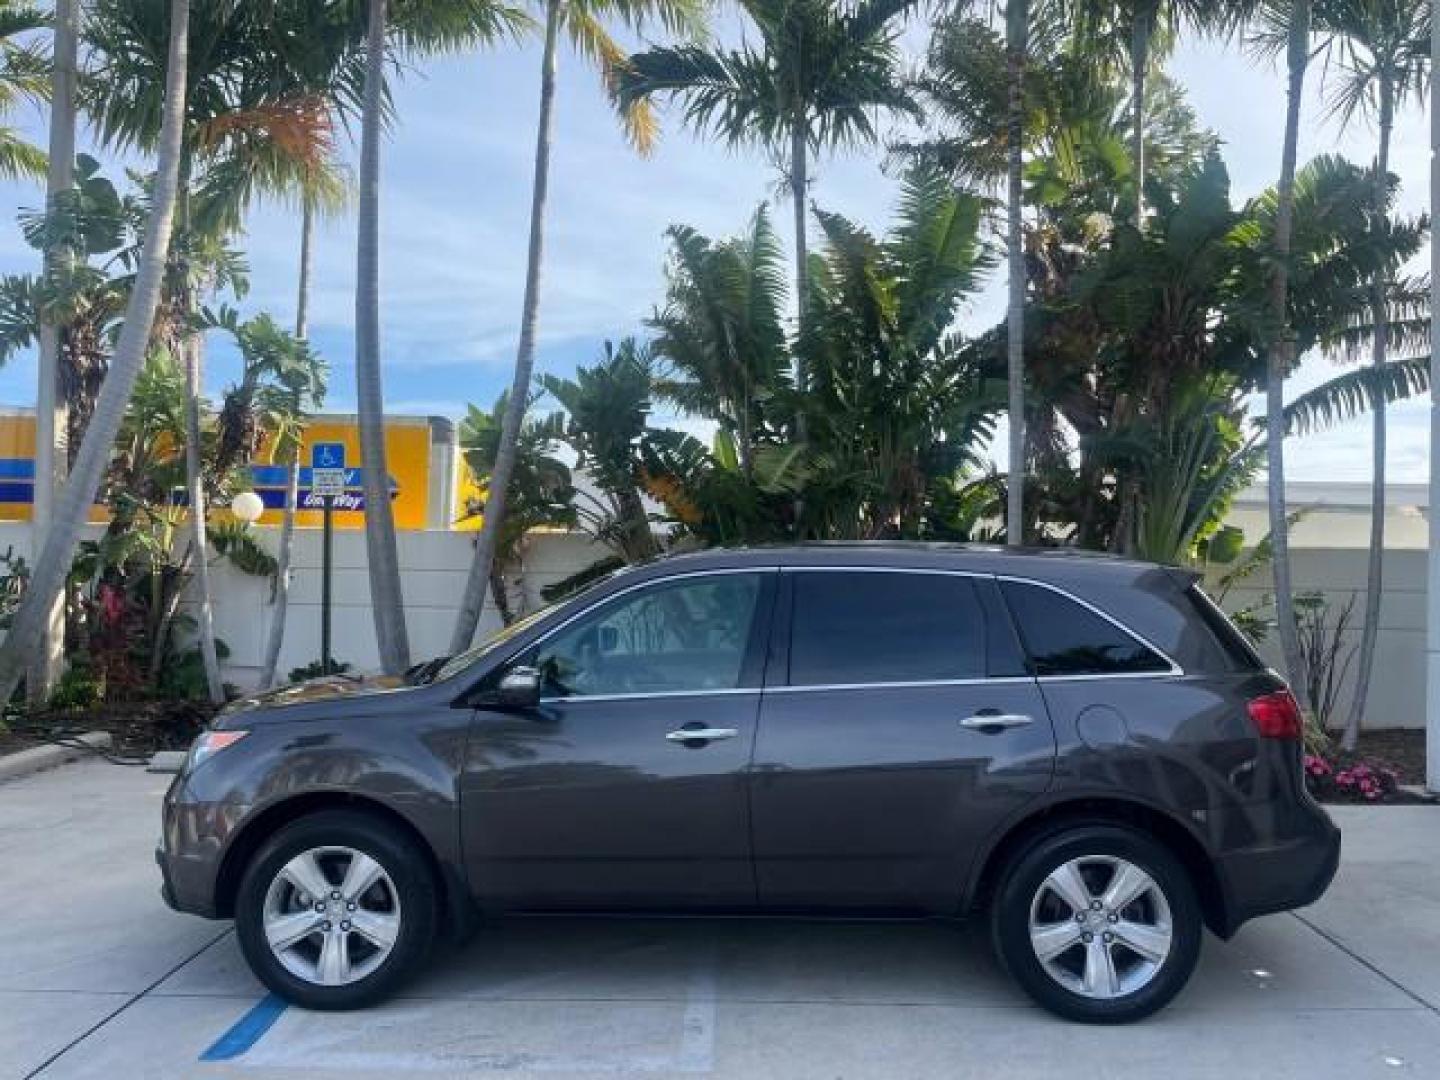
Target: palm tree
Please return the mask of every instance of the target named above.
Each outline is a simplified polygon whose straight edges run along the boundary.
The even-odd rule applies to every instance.
[[[1006,541],[1012,545],[1024,544],[1024,489],[1026,473],[1026,451],[1024,387],[1024,316],[1026,287],[1023,239],[1025,88],[1030,16],[1028,0],[1010,0],[1006,8],[1006,42],[1008,86],[1007,119],[1007,273],[1008,277],[1007,374],[1009,477],[1006,520]]]
[[[544,247],[559,34],[565,32],[575,49],[598,66],[607,87],[615,88],[629,61],[602,21],[607,15],[636,30],[654,20],[673,32],[694,33],[702,28],[700,0],[546,0],[544,9],[539,112],[534,163],[527,269],[516,360],[498,450],[487,493],[486,511],[451,641],[452,654],[469,648],[480,617],[504,517],[534,365]],[[647,103],[638,100],[627,103],[620,113],[628,137],[639,151],[648,154],[655,136],[655,121]]]
[[[120,339],[94,413],[60,499],[46,541],[34,566],[27,591],[0,649],[0,703],[10,700],[38,641],[55,596],[68,573],[84,525],[102,479],[136,379],[150,345],[151,332],[162,289],[176,204],[186,101],[189,0],[171,0],[164,97],[157,143],[157,169],[151,212]]]
[[[297,434],[291,441],[288,455],[286,492],[277,557],[278,565],[273,610],[267,637],[260,682],[263,689],[274,685],[288,612],[293,541],[299,489],[301,441]],[[315,210],[314,198],[304,192],[302,198],[302,217],[294,335],[299,342],[308,341],[308,316],[313,254],[312,247]],[[299,413],[303,405],[297,399],[295,412]]]
[[[742,474],[752,476],[757,444],[777,412],[773,404],[776,393],[788,390],[788,351],[782,319],[785,297],[782,249],[763,204],[752,217],[747,233],[736,239],[714,242],[686,226],[673,226],[668,233],[672,249],[666,304],[648,322],[655,335],[652,353],[662,368],[656,373],[655,392],[689,414],[714,420],[733,441]]]
[[[5,118],[21,100],[41,104],[50,98],[51,72],[49,63],[33,42],[22,42],[17,39],[50,26],[51,20],[40,7],[22,0],[0,0],[0,118]],[[11,179],[46,179],[47,157],[43,151],[20,138],[12,128],[0,126],[0,177]],[[61,0],[56,9],[55,20],[57,27],[73,28],[73,7],[69,15],[60,9],[69,5],[73,0]],[[57,45],[63,53],[63,41],[57,38]]]
[[[817,212],[826,246],[814,265],[813,300],[816,363],[807,400],[816,457],[823,463],[805,490],[806,528],[821,539],[923,538],[935,486],[958,478],[980,466],[976,447],[991,436],[1003,400],[988,387],[999,374],[981,350],[951,329],[956,315],[993,265],[979,236],[983,202],[936,171],[917,166],[905,173],[895,227],[879,239],[836,213]]]
[[[357,66],[346,58],[353,56],[355,32],[332,19],[324,4],[307,5],[313,24],[301,35],[276,35],[275,48],[282,51],[291,69],[309,72],[307,83],[324,88],[326,130],[333,128],[335,119],[348,119],[356,110]],[[284,448],[288,458],[286,490],[277,555],[276,582],[260,680],[261,687],[274,686],[288,616],[293,540],[299,493],[301,441],[299,419],[307,405],[319,403],[313,393],[308,403],[299,392],[291,403],[297,426]],[[313,234],[317,214],[337,211],[349,203],[350,193],[347,179],[328,153],[296,179],[294,190],[300,202],[301,221],[294,335],[298,341],[307,342],[313,254]]]
[[[340,74],[351,61],[347,49],[330,50],[323,65],[295,63],[295,50],[272,48],[273,41],[298,34],[308,39],[314,28],[308,5],[289,3],[237,3],[229,0],[199,8],[189,79],[192,88],[180,163],[180,230],[171,275],[173,322],[171,347],[182,362],[192,394],[186,426],[187,441],[196,444],[186,452],[192,544],[197,554],[195,580],[200,645],[212,701],[224,701],[215,641],[205,549],[208,535],[200,451],[203,339],[191,326],[201,295],[217,283],[201,272],[198,254],[239,228],[246,208],[255,195],[280,190],[323,174],[332,152],[329,119],[335,98],[343,100],[349,81]],[[98,62],[85,87],[103,143],[147,149],[154,138],[161,10],[156,0],[96,0],[86,34]]]
[[[1284,383],[1297,362],[1296,338],[1290,319],[1290,282],[1299,127],[1305,80],[1311,57],[1311,0],[1272,0],[1263,13],[1272,42],[1284,41],[1287,73],[1287,112],[1273,234],[1273,264],[1268,285],[1269,333],[1266,391],[1266,421],[1268,481],[1267,498],[1277,630],[1286,672],[1292,685],[1302,685],[1305,673],[1293,596],[1293,582],[1288,543],[1289,522],[1285,494],[1284,441],[1286,430]]]
[[[622,108],[655,97],[684,100],[686,121],[697,129],[712,131],[732,146],[755,145],[781,160],[792,202],[795,239],[795,296],[801,341],[807,337],[809,253],[806,238],[810,156],[823,150],[874,144],[879,138],[876,115],[883,112],[918,115],[918,108],[899,74],[898,25],[916,5],[916,0],[739,0],[759,36],[759,43],[713,52],[699,46],[657,48],[632,56],[617,85],[617,101]],[[803,394],[807,386],[803,347],[796,357],[796,387]]]
[[[35,445],[35,478],[32,519],[38,549],[49,524],[53,502],[64,481],[68,466],[65,438],[68,419],[60,381],[62,327],[47,319],[42,325],[39,342]],[[71,190],[74,180],[79,15],[77,0],[57,0],[53,14],[54,34],[47,184],[47,210],[53,210],[59,193]],[[27,692],[32,703],[47,700],[63,667],[64,635],[64,604],[58,597],[27,679]],[[72,258],[68,244],[56,244],[44,252],[46,274],[69,268]]]
[[[400,674],[410,665],[409,647],[394,523],[389,494],[380,352],[379,298],[379,204],[381,124],[384,106],[384,72],[387,26],[387,0],[369,0],[365,58],[366,64],[361,129],[355,316],[357,404],[365,500],[365,533],[373,615],[381,668],[388,674]]]
[[[457,49],[492,40],[522,23],[517,11],[492,0],[405,0],[396,3],[393,24],[387,0],[368,0],[365,7],[357,254],[356,317],[356,357],[357,403],[366,505],[365,530],[372,606],[381,666],[387,674],[399,674],[409,666],[409,650],[385,448],[379,305],[379,220],[381,127],[389,103],[385,83],[386,48],[392,32],[406,51],[421,54]]]
[[[1147,87],[1155,57],[1169,51],[1183,28],[1206,34],[1228,35],[1237,31],[1263,0],[1070,0],[1082,51],[1101,54],[1122,52],[1131,77],[1131,144],[1132,174],[1135,185],[1135,221],[1143,221],[1145,209],[1145,113],[1147,105]]]
[[[1338,78],[1332,92],[1333,106],[1345,127],[1361,117],[1375,120],[1378,130],[1372,214],[1373,226],[1377,233],[1385,228],[1393,195],[1389,167],[1395,111],[1406,99],[1423,99],[1429,76],[1432,13],[1430,3],[1413,0],[1320,0],[1315,12],[1316,26],[1336,36],[1339,53]],[[1366,601],[1353,696],[1341,744],[1347,751],[1355,747],[1366,706],[1375,653],[1383,588],[1385,517],[1387,413],[1383,399],[1377,400],[1372,412],[1373,433],[1372,498]],[[1378,268],[1371,288],[1372,322],[1375,327],[1370,362],[1377,371],[1385,367],[1387,355],[1387,275]]]
[[[575,528],[580,521],[575,506],[576,495],[569,467],[553,454],[563,430],[560,416],[532,417],[527,414],[518,442],[515,466],[509,486],[511,497],[491,574],[490,589],[503,625],[510,626],[517,618],[504,572],[518,567],[524,540],[530,530],[540,527]],[[480,485],[489,486],[500,444],[508,401],[507,390],[488,411],[471,404],[459,426],[459,444],[466,466]],[[483,503],[472,507],[474,513],[484,513]]]

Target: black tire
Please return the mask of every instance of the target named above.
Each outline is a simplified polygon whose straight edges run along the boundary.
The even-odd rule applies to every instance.
[[[439,909],[437,881],[425,852],[418,850],[412,837],[377,816],[353,811],[320,811],[287,825],[264,843],[248,863],[235,900],[235,924],[240,945],[251,970],[271,990],[298,1006],[320,1010],[346,1010],[372,1005],[393,993],[412,975],[428,955],[436,934]],[[303,851],[334,846],[361,852],[378,862],[390,879],[399,902],[400,926],[391,951],[374,969],[355,981],[341,985],[326,985],[297,976],[276,957],[265,936],[264,915],[267,893],[282,868]]]
[[[1067,1019],[1094,1024],[1119,1024],[1139,1020],[1166,1006],[1187,983],[1198,961],[1204,920],[1190,875],[1166,847],[1144,832],[1112,824],[1077,824],[1042,836],[1016,854],[1002,872],[990,911],[993,943],[1001,963],[1032,999],[1048,1010]],[[1063,985],[1044,966],[1030,940],[1031,907],[1049,875],[1073,859],[1122,858],[1150,875],[1168,905],[1171,940],[1168,954],[1144,985],[1115,997],[1096,998]],[[1140,959],[1120,946],[1117,965]],[[1071,953],[1062,963],[1084,962],[1084,956]],[[1086,863],[1083,874],[1094,873]]]

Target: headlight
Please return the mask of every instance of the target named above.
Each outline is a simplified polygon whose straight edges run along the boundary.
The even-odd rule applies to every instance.
[[[245,730],[205,731],[195,740],[186,759],[184,773],[189,774],[202,763],[221,751],[234,744],[250,733]]]

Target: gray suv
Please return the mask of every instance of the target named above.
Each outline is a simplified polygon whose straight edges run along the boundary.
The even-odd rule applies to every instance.
[[[200,738],[165,798],[159,860],[166,900],[179,910],[234,920],[249,965],[273,991],[304,1006],[347,1009],[380,1000],[417,969],[438,935],[462,933],[478,916],[501,912],[829,913],[987,918],[999,959],[1035,1001],[1063,1016],[1090,1022],[1132,1021],[1165,1005],[1196,966],[1204,926],[1226,938],[1249,918],[1311,903],[1325,891],[1339,862],[1340,834],[1302,785],[1301,715],[1290,693],[1184,571],[1100,556],[951,546],[844,544],[706,552],[626,570],[460,654],[385,683],[335,676],[232,704]]]

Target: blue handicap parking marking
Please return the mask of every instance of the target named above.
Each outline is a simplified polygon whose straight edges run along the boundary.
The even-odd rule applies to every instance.
[[[226,1061],[235,1059],[248,1051],[265,1035],[288,1006],[284,1000],[276,995],[269,994],[254,1006],[200,1055],[200,1061]]]

